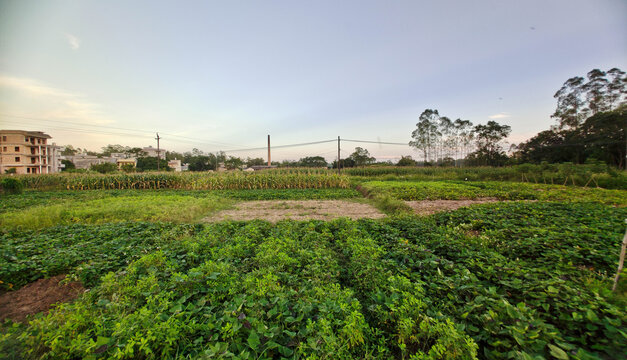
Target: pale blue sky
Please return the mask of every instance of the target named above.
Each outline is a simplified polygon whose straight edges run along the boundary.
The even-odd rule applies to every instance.
[[[276,145],[337,138],[407,142],[422,110],[435,107],[442,115],[484,123],[493,118],[512,127],[511,142],[520,142],[554,123],[550,116],[556,104],[552,96],[567,78],[584,74],[594,68],[627,70],[627,2],[623,0],[573,1],[202,1],[0,1],[0,128],[18,128],[47,131],[57,142],[96,150],[109,143],[143,147],[153,143],[151,133],[132,132],[137,136],[119,136],[130,131],[90,127],[94,125],[163,132],[162,148],[183,151],[196,147],[206,151],[263,146],[268,133]],[[322,154],[330,160],[334,155],[334,143],[275,151],[275,160]],[[404,146],[365,146],[380,159],[414,153]],[[239,156],[266,156],[261,152],[237,153]],[[171,134],[203,140],[200,144]],[[344,144],[347,154],[358,144]]]

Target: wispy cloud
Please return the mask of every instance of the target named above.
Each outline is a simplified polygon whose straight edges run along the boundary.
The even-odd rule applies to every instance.
[[[68,43],[73,50],[76,50],[80,48],[80,39],[72,34],[66,33],[66,38],[68,42]]]
[[[59,119],[76,120],[88,124],[107,124],[113,122],[105,117],[102,112],[99,104],[90,101],[84,96],[53,87],[35,80],[26,78],[22,78],[0,75],[0,90],[4,93],[11,96],[12,100],[10,103],[0,101],[3,112],[10,112],[14,115],[27,116],[33,116],[51,119]]]
[[[502,113],[499,113],[489,116],[490,119],[500,119],[512,117],[511,116],[510,114],[505,112],[500,112]]]

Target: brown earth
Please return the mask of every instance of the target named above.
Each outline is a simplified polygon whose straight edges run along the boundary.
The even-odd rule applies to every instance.
[[[475,204],[495,202],[500,201],[495,198],[479,198],[481,199],[467,200],[435,200],[413,201],[405,201],[414,211],[416,213],[420,215],[427,215],[442,211],[453,210]]]
[[[329,220],[341,217],[347,217],[352,219],[365,218],[370,218],[374,219],[386,216],[370,205],[361,203],[338,200],[307,200],[301,201],[293,200],[273,201],[252,201],[239,203],[235,205],[236,209],[222,211],[212,215],[204,220],[208,222],[214,222],[226,220],[247,220],[260,219],[275,222],[286,219],[297,220]]]
[[[23,321],[27,316],[41,312],[46,312],[56,303],[72,301],[85,291],[82,285],[78,282],[70,282],[66,284],[60,284],[61,280],[65,279],[65,275],[58,275],[51,278],[38,280],[25,286],[18,290],[4,293],[0,297],[0,323],[7,318],[17,322]]]

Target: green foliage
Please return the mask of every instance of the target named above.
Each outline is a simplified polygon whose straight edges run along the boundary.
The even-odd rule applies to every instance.
[[[348,159],[352,160],[354,164],[354,166],[364,166],[375,162],[377,160],[373,157],[371,157],[367,149],[364,149],[360,147],[356,147],[354,152],[350,155]]]
[[[61,162],[64,166],[63,171],[71,170],[76,168],[74,163],[72,161],[64,159],[65,160],[61,160]]]
[[[175,225],[136,223],[92,226],[76,225],[55,227],[39,232],[12,231],[3,233],[0,243],[0,280],[18,286],[43,276],[69,272],[92,289],[72,304],[65,304],[23,326],[4,325],[0,339],[0,353],[27,358],[151,358],[170,359],[226,357],[241,359],[306,358],[429,359],[530,359],[568,356],[573,359],[620,358],[627,350],[625,299],[610,292],[627,210],[590,203],[513,203],[481,205],[427,218],[397,217],[385,220],[281,222],[229,222],[207,225]]]
[[[396,166],[416,166],[417,164],[417,163],[412,157],[408,155],[409,156],[402,156],[400,160],[397,162]]]
[[[136,167],[132,164],[124,164],[121,166],[121,170],[126,173],[131,173],[136,171]]]
[[[346,169],[345,173],[357,181],[372,180],[411,180],[426,181],[437,180],[492,181],[511,181],[541,184],[570,185],[588,187],[599,187],[611,189],[627,189],[627,178],[624,171],[611,168],[597,162],[581,165],[573,165],[572,163],[556,164],[543,163],[539,164],[524,164],[500,168],[486,167],[459,168],[411,167],[374,167]]]
[[[0,191],[4,194],[21,194],[23,191],[23,183],[18,179],[16,179],[12,177],[5,177],[0,179]]]
[[[115,163],[104,162],[106,163],[98,164],[94,164],[90,166],[90,170],[98,172],[102,174],[113,173],[111,172],[115,172],[119,169]]]
[[[8,168],[10,169],[5,169],[5,174],[15,174],[17,173],[17,169],[15,168]]]
[[[157,171],[155,170],[168,171],[172,169],[169,168],[167,160],[163,159],[158,159],[155,157],[138,157],[136,167],[138,171]]]
[[[307,167],[327,167],[327,162],[324,157],[320,156],[312,156],[314,157],[309,157],[301,158],[298,162],[298,166]]]
[[[627,121],[627,108],[623,106],[615,110],[606,112],[600,112],[588,118],[582,123],[571,129],[554,129],[543,131],[525,142],[520,144],[516,155],[520,161],[538,163],[542,161],[555,162],[571,161],[577,163],[587,162],[591,158],[599,159],[608,164],[625,169],[625,145],[626,137],[624,125]]]
[[[21,210],[37,206],[44,206],[64,204],[71,208],[76,207],[78,202],[82,204],[95,200],[114,198],[113,203],[124,200],[115,200],[115,198],[128,198],[130,202],[144,198],[151,198],[157,205],[162,198],[169,204],[167,197],[200,199],[200,203],[206,198],[218,200],[226,198],[228,204],[228,199],[239,200],[293,200],[316,199],[343,199],[359,197],[361,195],[354,189],[332,188],[324,188],[322,189],[267,189],[233,190],[212,190],[208,191],[198,190],[154,190],[149,192],[141,190],[106,190],[80,191],[57,191],[51,192],[27,191],[19,195],[5,195],[0,202],[0,214],[10,211]],[[131,218],[126,220],[137,220],[137,218]]]
[[[146,194],[134,194],[90,200],[52,202],[47,204],[4,213],[0,219],[0,227],[11,229],[17,228],[26,229],[36,229],[58,225],[79,223],[97,224],[126,221],[130,219],[144,221],[195,222],[215,211],[227,207],[233,202],[226,199],[220,199],[210,196],[202,198],[173,194],[166,196],[148,193]]]
[[[440,199],[451,200],[463,199],[496,198],[502,200],[527,200],[596,201],[607,204],[627,205],[627,193],[622,190],[615,190],[569,187],[558,185],[551,185],[505,182],[420,181],[416,182],[391,181],[372,181],[361,184],[371,195],[389,196],[402,200],[436,200]]]
[[[228,156],[230,157],[224,161],[226,168],[230,170],[242,168],[244,164],[243,160],[237,157],[232,156]]]

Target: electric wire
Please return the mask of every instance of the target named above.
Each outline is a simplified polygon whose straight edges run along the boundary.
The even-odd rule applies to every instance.
[[[127,131],[154,134],[154,131],[135,129],[124,128],[112,126],[80,123],[76,122],[57,120],[22,116],[0,113],[0,116],[44,122],[53,122],[65,124],[94,127]],[[160,132],[160,133],[168,136],[177,137],[190,140],[198,141],[198,144],[210,144],[214,146],[218,145],[219,146],[241,147],[243,145],[213,141],[209,141],[201,139],[188,137],[174,134],[170,133]]]

